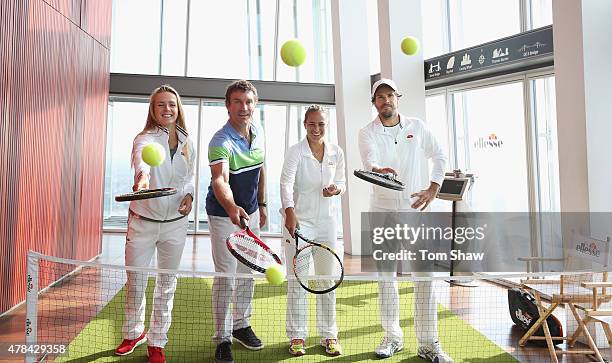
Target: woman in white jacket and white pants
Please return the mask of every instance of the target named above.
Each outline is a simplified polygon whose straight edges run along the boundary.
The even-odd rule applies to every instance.
[[[172,87],[165,85],[154,90],[151,96],[147,120],[144,130],[135,137],[132,152],[132,165],[135,171],[133,190],[152,189],[170,187],[178,189],[175,195],[151,199],[132,201],[129,207],[128,228],[125,249],[125,266],[148,267],[157,251],[157,267],[163,269],[178,269],[186,239],[188,217],[192,207],[194,183],[195,148],[185,129],[184,113],[179,95]],[[137,346],[148,341],[148,354],[150,363],[165,363],[164,347],[168,340],[167,333],[171,324],[171,314],[177,282],[176,274],[157,274],[149,330],[145,332],[145,291],[147,284],[147,273],[128,270],[126,287],[125,320],[122,331],[123,341],[115,350],[115,355],[126,355],[132,353]],[[151,167],[144,162],[141,156],[142,150],[146,145],[154,142],[160,144],[164,148],[165,159],[159,166]]]
[[[343,247],[337,242],[336,211],[333,197],[341,195],[345,189],[345,163],[343,150],[339,146],[324,142],[327,125],[327,113],[321,106],[313,105],[306,110],[304,124],[307,134],[306,138],[289,148],[286,155],[280,179],[282,207],[286,228],[284,232],[286,261],[292,261],[295,253],[294,241],[292,237],[297,226],[305,237],[327,245],[334,250],[339,256],[343,256]],[[290,342],[289,353],[297,356],[305,354],[304,342],[307,336],[307,296],[293,275],[289,273],[288,284],[287,321],[286,331]],[[335,291],[317,296],[317,326],[321,339],[321,344],[329,355],[336,356],[342,353],[338,340],[338,329],[336,324],[335,301]],[[325,275],[325,266],[321,266],[319,261],[314,257],[315,274]]]

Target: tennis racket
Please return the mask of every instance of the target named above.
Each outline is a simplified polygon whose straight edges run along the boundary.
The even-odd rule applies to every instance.
[[[158,189],[145,189],[138,191],[119,195],[115,196],[115,200],[118,202],[128,201],[139,200],[162,197],[172,195],[177,193],[177,190],[174,188],[162,188]]]
[[[300,285],[307,291],[314,294],[324,294],[333,291],[342,283],[344,276],[344,270],[342,262],[340,258],[332,249],[325,245],[306,239],[297,229],[294,233],[296,251],[293,260],[293,271]],[[321,267],[324,271],[317,271],[318,277],[314,270],[315,259],[317,265]],[[300,238],[305,243],[302,247],[298,248]]]
[[[355,170],[354,173],[355,176],[361,179],[380,186],[394,190],[401,191],[405,189],[405,185],[401,181],[397,180],[393,174],[384,174],[371,171],[361,170]]]
[[[282,264],[280,258],[258,237],[252,232],[248,226],[246,219],[242,218],[240,220],[242,230],[233,233],[226,239],[226,245],[231,254],[239,261],[248,267],[258,272],[264,273],[268,267],[274,264]]]

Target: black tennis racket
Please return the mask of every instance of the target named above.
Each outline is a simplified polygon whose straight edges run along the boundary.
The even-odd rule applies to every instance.
[[[333,291],[342,283],[344,276],[344,270],[342,261],[338,255],[330,248],[325,245],[306,239],[297,229],[294,233],[296,251],[293,260],[293,271],[300,285],[307,291],[314,294],[324,294]],[[315,262],[323,271],[314,271],[314,266]],[[300,238],[304,242],[303,246],[298,248]]]
[[[282,264],[281,259],[258,237],[252,232],[248,226],[246,219],[242,218],[240,219],[242,230],[233,233],[226,239],[226,245],[231,254],[239,261],[248,267],[264,274],[267,268],[274,264]]]
[[[139,200],[162,197],[172,195],[177,193],[177,190],[174,188],[162,188],[158,189],[145,189],[138,191],[119,195],[115,196],[115,200],[118,202],[128,201]]]
[[[371,171],[361,170],[355,170],[354,173],[355,176],[361,179],[380,186],[394,190],[401,191],[405,189],[405,185],[401,181],[397,180],[393,174],[384,174]]]

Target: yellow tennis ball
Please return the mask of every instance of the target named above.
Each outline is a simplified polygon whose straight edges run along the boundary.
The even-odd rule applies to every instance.
[[[285,278],[282,270],[282,266],[277,264],[276,264],[267,268],[265,274],[267,281],[273,285],[279,285],[283,283]]]
[[[402,40],[401,45],[402,52],[407,55],[413,55],[417,53],[419,49],[419,42],[417,38],[411,36],[407,36]]]
[[[289,65],[287,66],[297,67],[303,64],[306,58],[306,53],[305,49],[301,43],[296,39],[292,39],[287,41],[282,45],[280,53],[281,53],[281,58],[285,64]]]
[[[165,150],[163,146],[155,142],[147,144],[143,149],[141,155],[144,162],[153,167],[161,165],[165,159]]]

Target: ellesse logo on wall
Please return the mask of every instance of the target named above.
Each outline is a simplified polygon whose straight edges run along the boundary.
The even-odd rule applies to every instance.
[[[483,137],[479,137],[477,141],[474,142],[474,147],[478,149],[485,149],[490,148],[499,149],[503,146],[504,142],[494,133],[491,133],[486,139]]]

